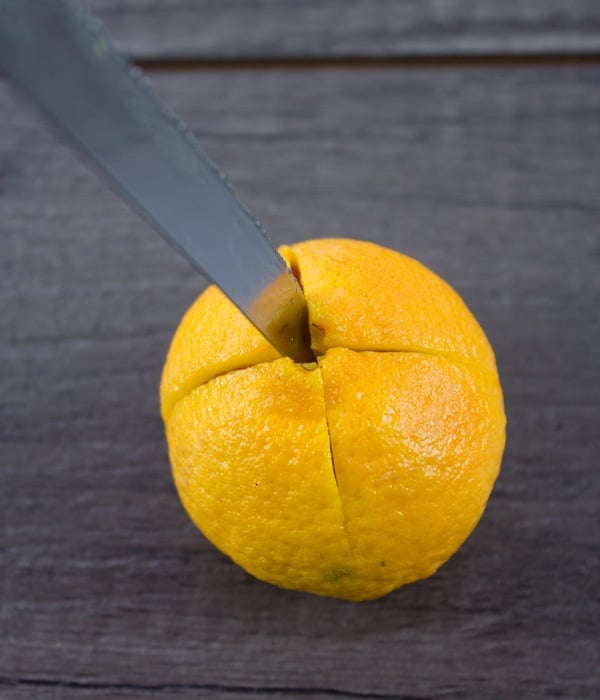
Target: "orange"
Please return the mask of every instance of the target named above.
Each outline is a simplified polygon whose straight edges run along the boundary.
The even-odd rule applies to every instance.
[[[414,580],[430,576],[458,549],[479,521],[499,470],[505,439],[503,400],[493,352],[481,328],[458,295],[444,281],[415,260],[371,243],[350,240],[320,239],[280,249],[305,290],[315,362],[301,365],[279,355],[217,288],[209,287],[186,313],[172,341],[161,381],[161,404],[175,484],[185,509],[207,538],[252,575],[282,587],[353,600],[373,599]]]

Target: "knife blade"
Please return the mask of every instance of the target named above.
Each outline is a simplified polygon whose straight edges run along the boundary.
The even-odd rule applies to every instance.
[[[108,180],[110,185],[198,270],[217,285],[281,353],[303,363],[314,359],[309,347],[307,306],[297,279],[272,245],[260,224],[240,201],[228,180],[202,151],[192,133],[154,93],[144,75],[115,50],[100,24],[73,0],[0,0],[0,67],[37,104],[62,135]]]

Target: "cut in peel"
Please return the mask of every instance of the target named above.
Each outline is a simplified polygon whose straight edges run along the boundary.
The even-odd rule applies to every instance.
[[[162,403],[175,478],[184,506],[209,539],[255,576],[283,586],[357,600],[376,597],[410,581],[430,575],[459,547],[478,521],[498,471],[504,440],[502,397],[491,349],[481,330],[457,295],[432,273],[404,256],[357,242],[317,241],[281,250],[303,285],[309,306],[312,341],[318,365],[302,366],[280,356],[216,289],[208,290],[188,312],[171,348],[161,387]],[[384,306],[370,303],[374,285],[342,273],[366,262],[378,268],[377,291],[385,285]],[[407,295],[411,284],[416,286],[418,300],[398,302],[395,295]],[[207,321],[225,318],[229,327],[213,329]],[[344,295],[354,300],[346,314],[341,311]],[[400,279],[397,265],[410,270]],[[329,286],[320,283],[329,273]],[[369,324],[375,329],[367,339]]]

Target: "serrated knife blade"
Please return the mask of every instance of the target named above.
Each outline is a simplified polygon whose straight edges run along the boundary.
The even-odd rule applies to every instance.
[[[99,23],[73,0],[0,0],[0,67],[27,93],[71,144],[86,157],[120,194],[196,268],[219,287],[281,353],[303,363],[313,359],[308,340],[306,302],[297,280],[272,245],[259,223],[239,200],[229,182],[202,151],[193,135],[168,107],[159,100],[140,71],[116,51]]]

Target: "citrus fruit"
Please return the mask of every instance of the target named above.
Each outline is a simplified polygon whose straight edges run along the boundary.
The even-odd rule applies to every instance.
[[[209,287],[186,313],[172,341],[161,380],[161,405],[175,484],[186,511],[209,540],[252,575],[282,587],[353,600],[373,599],[412,581],[430,576],[458,549],[479,521],[499,470],[505,439],[503,400],[493,352],[481,328],[458,295],[444,281],[415,260],[371,243],[345,239],[318,239],[280,249],[302,286],[308,303],[313,363],[298,364],[278,353],[216,287]]]

